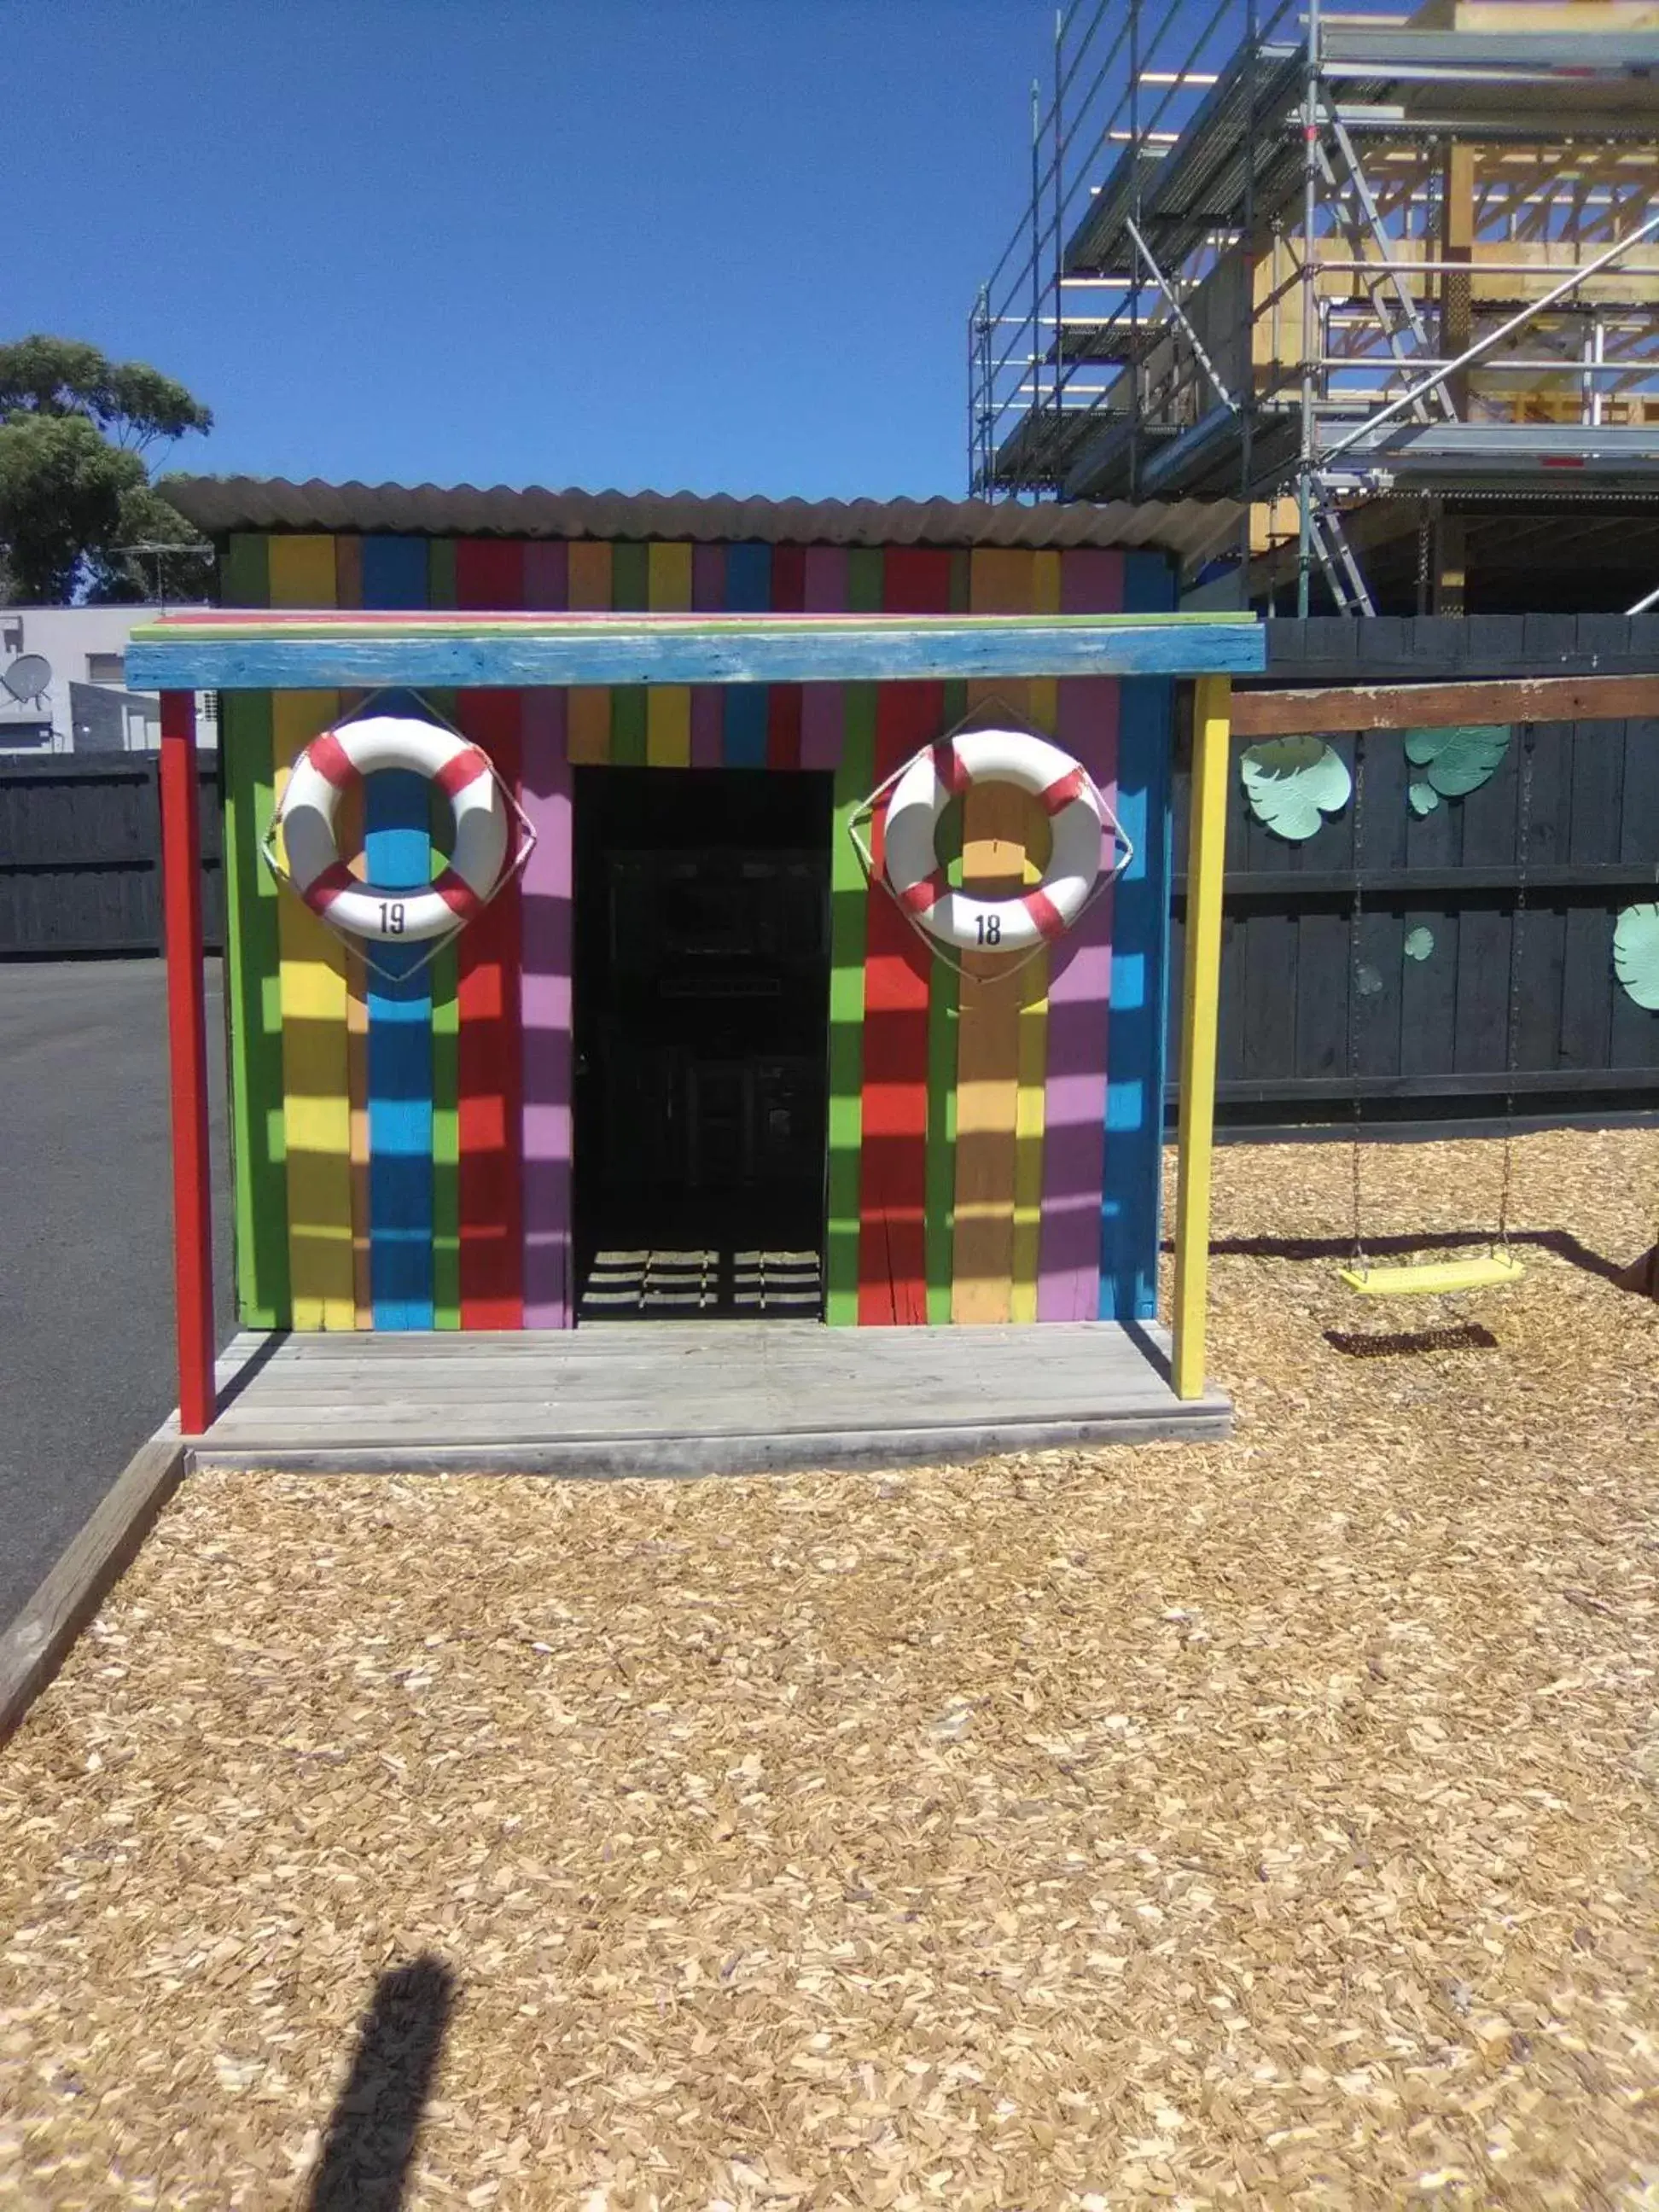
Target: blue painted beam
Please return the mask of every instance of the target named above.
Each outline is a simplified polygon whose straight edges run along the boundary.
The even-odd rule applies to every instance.
[[[1265,667],[1265,634],[1255,620],[1092,628],[1073,620],[1051,628],[1025,622],[1004,632],[979,624],[958,628],[936,617],[902,634],[848,626],[830,635],[750,633],[733,637],[664,633],[653,635],[317,637],[271,639],[185,638],[131,641],[127,655],[127,684],[137,690],[273,690],[361,688],[465,689],[624,684],[755,684],[988,678],[1037,676],[1171,676],[1260,673]]]

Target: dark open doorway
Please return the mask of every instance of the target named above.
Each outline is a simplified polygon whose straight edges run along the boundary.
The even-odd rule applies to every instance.
[[[832,779],[825,774],[593,768],[575,771],[574,1187],[580,1320],[729,1315],[816,1316],[822,1313]]]

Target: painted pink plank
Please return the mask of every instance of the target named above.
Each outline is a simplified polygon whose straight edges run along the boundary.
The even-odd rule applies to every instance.
[[[565,690],[537,688],[522,693],[520,800],[538,841],[523,872],[520,896],[522,963],[521,975],[524,1324],[526,1328],[563,1328],[572,1325],[572,898],[573,895],[572,772],[567,756]],[[528,607],[563,609],[568,595],[568,549],[562,544],[536,542],[525,549],[525,596]]]
[[[722,760],[724,710],[722,690],[718,686],[702,685],[692,689],[690,709],[690,761],[693,767],[719,767]],[[696,543],[692,549],[692,611],[703,612],[723,609],[725,594],[725,546]]]
[[[843,721],[842,685],[814,684],[804,686],[800,734],[800,765],[805,769],[833,770],[839,764]],[[837,613],[846,610],[848,562],[846,549],[837,547],[811,547],[805,551],[804,608],[808,613]]]
[[[1113,896],[1108,890],[1051,952],[1037,1307],[1039,1322],[1093,1320],[1099,1310],[1109,994],[1112,957]],[[1060,744],[1085,765],[1109,802],[1115,802],[1120,684],[1113,678],[1086,678],[1059,681],[1057,734]],[[1114,612],[1123,606],[1123,556],[1112,550],[1078,550],[1062,555],[1061,612]]]

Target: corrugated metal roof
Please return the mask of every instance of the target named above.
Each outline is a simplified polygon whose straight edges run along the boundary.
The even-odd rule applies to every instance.
[[[540,538],[791,543],[806,544],[1158,548],[1190,558],[1206,553],[1229,536],[1242,511],[1231,501],[1125,502],[1025,505],[1012,501],[807,501],[530,489],[346,484],[241,477],[174,477],[158,488],[196,526],[213,537],[237,531],[302,531]]]

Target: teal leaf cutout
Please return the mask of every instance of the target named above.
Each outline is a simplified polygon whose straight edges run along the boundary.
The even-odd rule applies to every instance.
[[[1435,939],[1431,929],[1419,926],[1408,933],[1404,939],[1402,950],[1407,957],[1416,962],[1425,961],[1434,950]]]
[[[1616,924],[1613,940],[1613,963],[1616,976],[1634,1003],[1646,1009],[1659,1011],[1659,904],[1635,904],[1621,911]]]
[[[1439,805],[1439,795],[1431,784],[1422,781],[1413,781],[1408,787],[1407,797],[1413,811],[1419,817],[1425,817]]]
[[[1461,726],[1445,729],[1413,729],[1405,734],[1405,750],[1413,764],[1427,769],[1427,783],[1439,794],[1447,798],[1464,796],[1489,781],[1500,764],[1509,747],[1511,733],[1509,726]]]
[[[1324,740],[1316,736],[1303,735],[1267,740],[1247,748],[1241,758],[1241,777],[1252,812],[1269,829],[1291,842],[1303,842],[1317,833],[1326,815],[1339,811],[1349,801],[1352,781],[1346,763]]]

